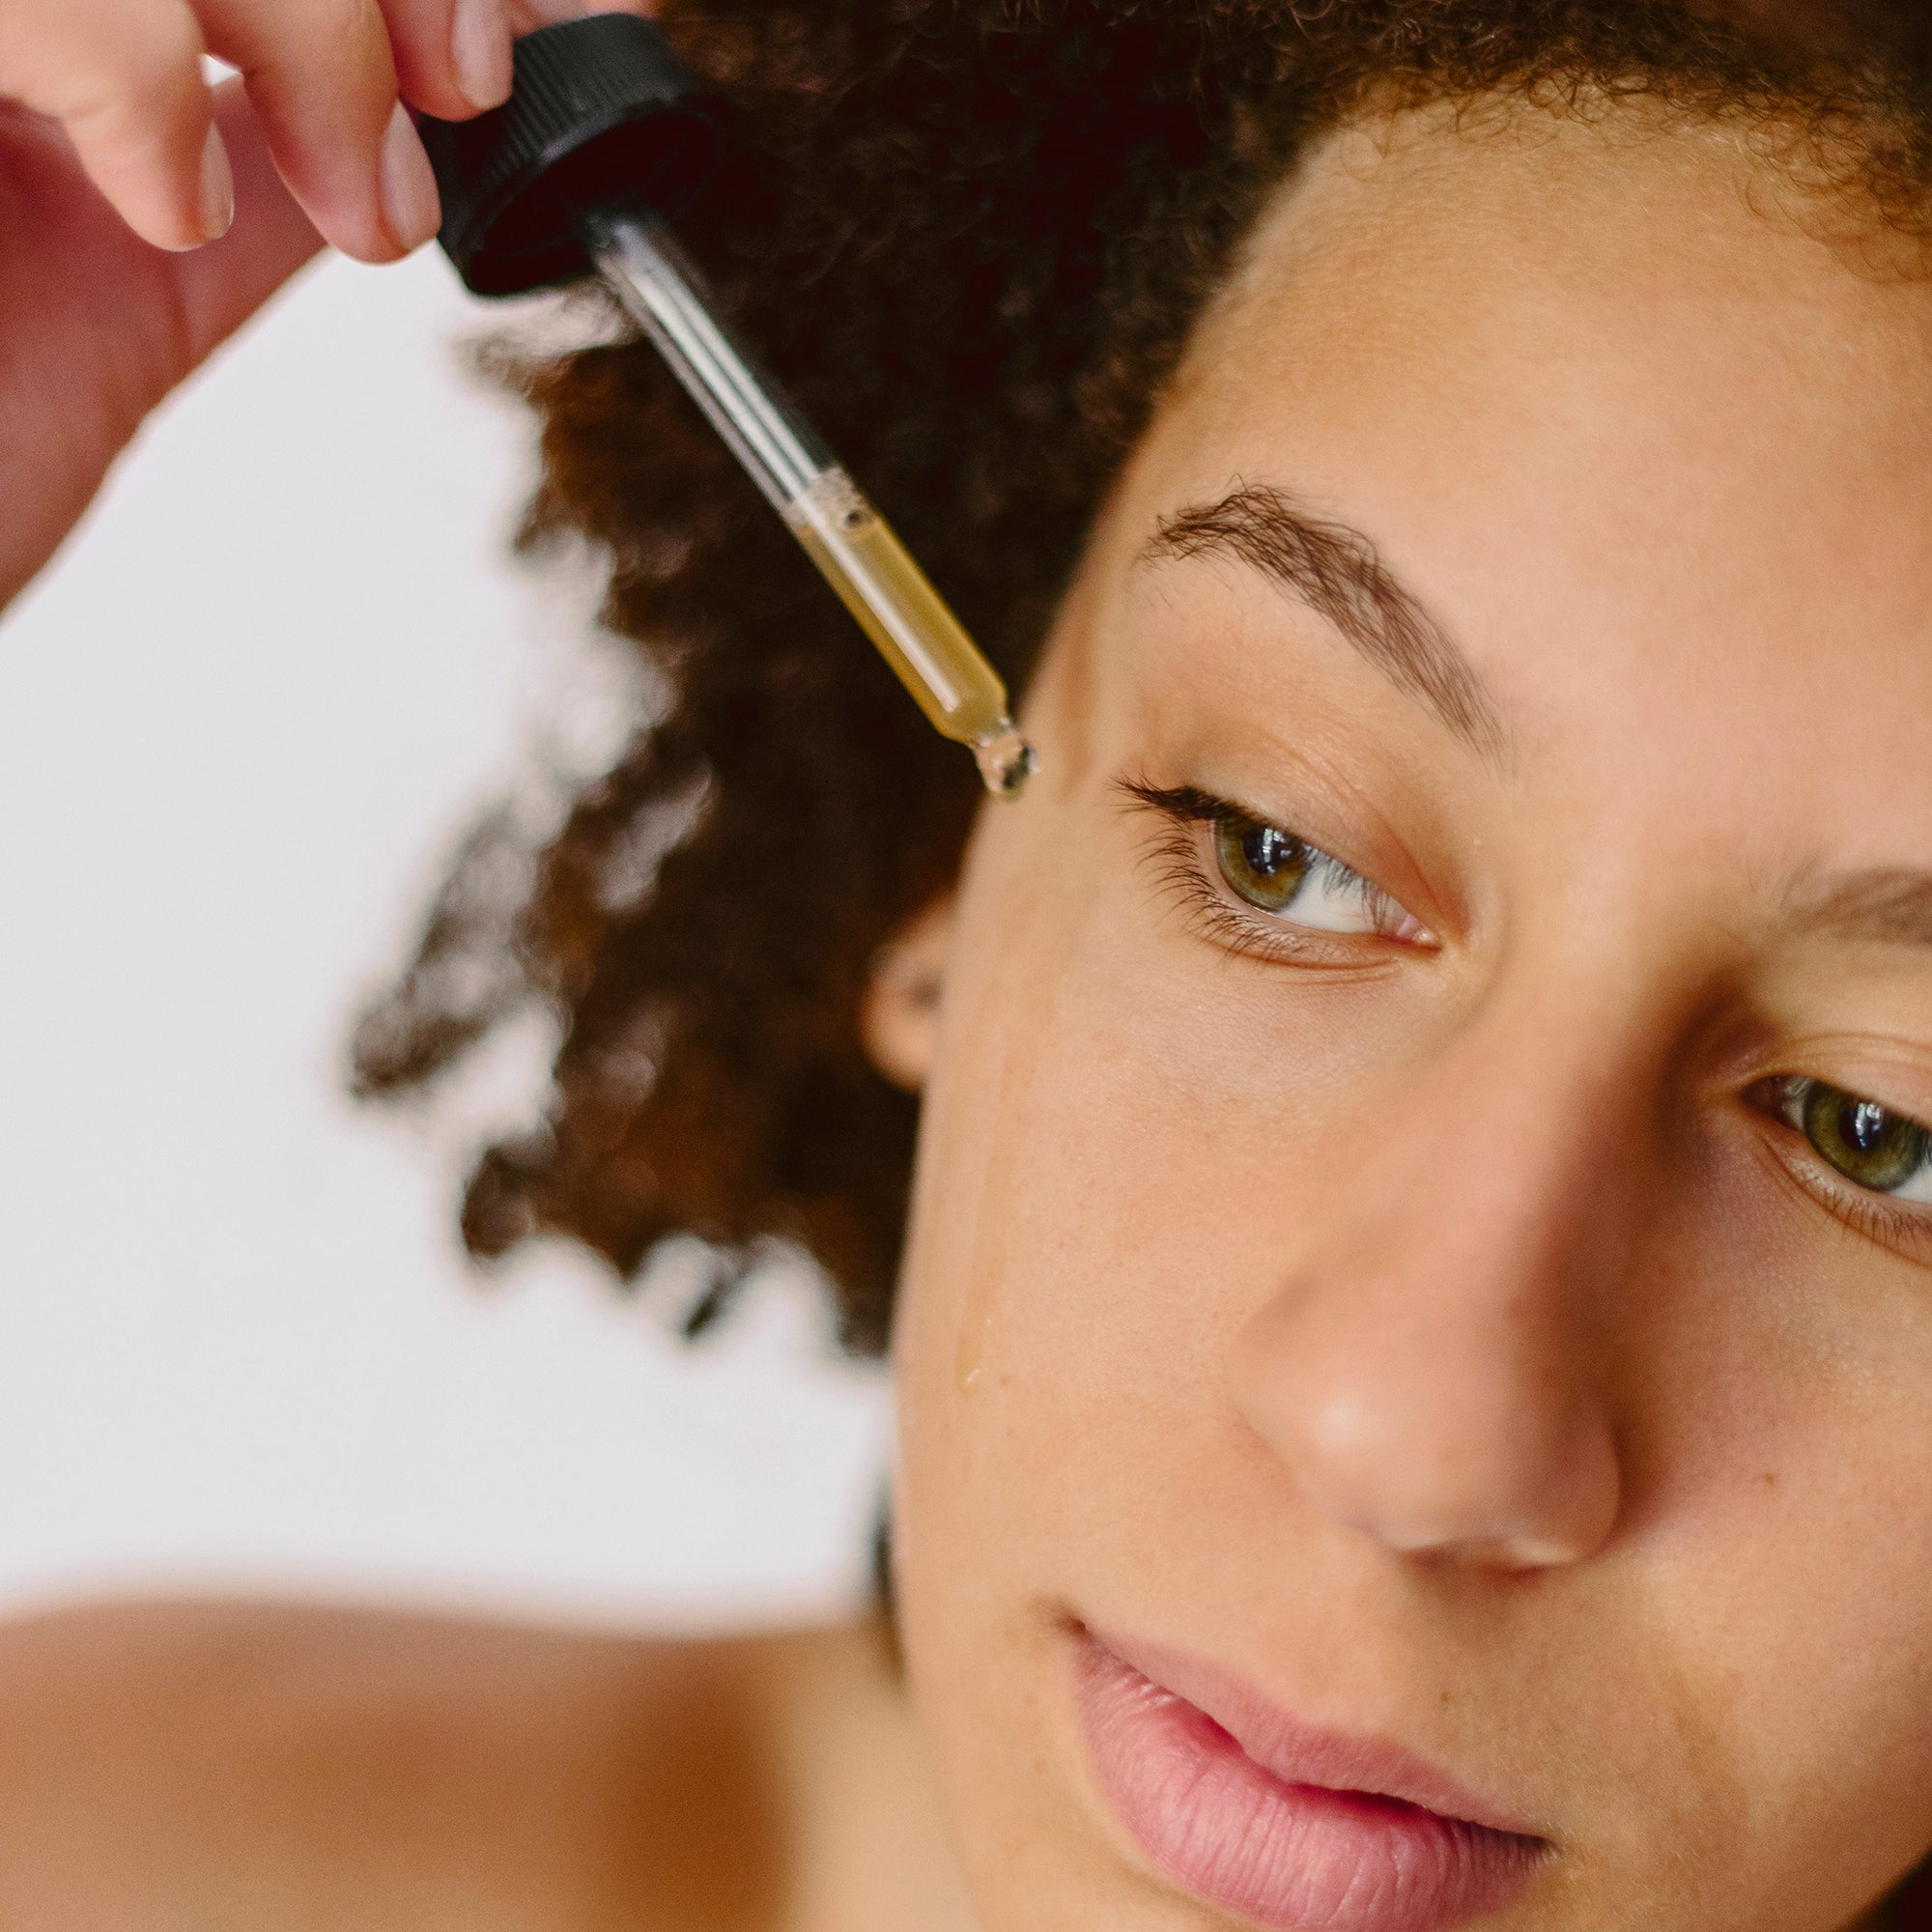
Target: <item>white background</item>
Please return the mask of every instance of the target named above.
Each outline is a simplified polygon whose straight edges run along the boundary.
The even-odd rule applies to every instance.
[[[355,1107],[341,1095],[343,1043],[356,1006],[403,953],[440,863],[469,816],[542,754],[588,757],[609,729],[613,656],[591,645],[584,582],[510,563],[506,546],[533,462],[526,418],[469,376],[457,345],[501,319],[470,305],[435,250],[380,271],[331,259],[310,271],[155,420],[58,564],[0,622],[0,1611],[102,1590],[273,1588],[653,1624],[833,1615],[857,1600],[889,1427],[882,1378],[831,1357],[818,1302],[797,1279],[762,1288],[717,1340],[689,1350],[581,1256],[554,1247],[479,1285],[451,1232],[466,1133]],[[540,1040],[526,1037],[486,1069],[466,1120],[509,1119],[540,1069]]]

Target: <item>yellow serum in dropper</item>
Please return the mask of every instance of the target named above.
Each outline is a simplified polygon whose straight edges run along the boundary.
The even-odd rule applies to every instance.
[[[1034,768],[1034,753],[1012,724],[1003,682],[891,529],[785,394],[712,311],[700,277],[662,218],[636,213],[600,209],[583,218],[584,241],[603,279],[646,333],[938,731],[972,750],[988,791],[998,798],[1016,798]]]
[[[1004,684],[883,518],[871,507],[841,468],[823,470],[784,511],[785,520],[817,567],[941,735],[972,748],[988,791],[1004,798],[1017,794],[1032,771],[1034,754],[1011,722]]]

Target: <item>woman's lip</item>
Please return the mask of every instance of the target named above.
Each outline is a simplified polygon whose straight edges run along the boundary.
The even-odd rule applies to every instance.
[[[1310,1726],[1210,1663],[1127,1639],[1082,1632],[1075,1652],[1076,1692],[1088,1748],[1099,1785],[1120,1819],[1156,1866],[1195,1894],[1282,1932],[1434,1932],[1499,1909],[1522,1889],[1549,1850],[1548,1844],[1402,1747],[1382,1740],[1343,1736]]]
[[[1424,1760],[1389,1741],[1338,1734],[1310,1725],[1269,1702],[1256,1690],[1207,1661],[1112,1632],[1100,1633],[1088,1629],[1086,1636],[1159,1688],[1186,1700],[1229,1734],[1251,1759],[1283,1781],[1383,1796],[1503,1834],[1536,1837],[1532,1826],[1511,1818]]]

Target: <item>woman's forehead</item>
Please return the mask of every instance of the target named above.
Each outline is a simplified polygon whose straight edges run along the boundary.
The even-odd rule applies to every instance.
[[[1273,490],[1354,530],[1513,701],[1654,710],[1659,697],[1748,677],[1763,728],[1858,738],[1931,702],[1932,283],[1873,270],[1852,246],[1764,206],[1764,164],[1711,130],[1671,133],[1546,122],[1538,139],[1432,132],[1375,155],[1331,142],[1269,213],[1127,474],[1105,543],[1122,575],[1157,528],[1240,488]]]
[[[1497,125],[1467,127],[1419,115],[1394,136],[1350,129],[1321,142],[1259,220],[1225,289],[1203,319],[1166,409],[1167,425],[1218,436],[1244,425],[1397,416],[1417,442],[1453,434],[1475,452],[1505,437],[1513,445],[1602,429],[1601,457],[1632,444],[1652,454],[1785,435],[1859,447],[1895,425],[1901,403],[1923,424],[1932,356],[1932,272],[1907,273],[1870,204],[1808,194],[1793,172],[1719,123],[1659,127],[1641,109],[1616,110],[1601,121],[1519,111]]]

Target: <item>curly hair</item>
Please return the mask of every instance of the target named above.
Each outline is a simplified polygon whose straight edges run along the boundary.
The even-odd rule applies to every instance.
[[[686,59],[740,109],[731,164],[686,233],[725,304],[898,528],[1014,690],[1022,689],[1093,517],[1248,225],[1312,137],[1365,108],[1501,97],[1576,112],[1635,95],[1674,112],[1812,129],[1811,156],[1846,156],[1892,228],[1917,234],[1928,142],[1928,32],[1918,5],[1757,7],[1749,22],[1664,0],[761,0],[750,7],[672,0],[662,20]],[[880,945],[951,882],[979,799],[970,760],[933,735],[646,345],[629,337],[555,358],[498,358],[542,423],[543,476],[521,538],[530,548],[577,533],[610,560],[605,622],[654,668],[666,701],[526,863],[505,865],[503,818],[472,839],[431,912],[414,965],[359,1026],[354,1077],[366,1095],[420,1089],[531,1001],[562,1023],[544,1119],[482,1153],[469,1183],[462,1231],[473,1255],[494,1258],[533,1234],[572,1236],[631,1277],[663,1236],[694,1231],[726,1257],[712,1308],[766,1237],[802,1242],[832,1277],[850,1347],[884,1348],[907,1200],[918,1103],[875,1072],[861,1045],[858,1010]]]

